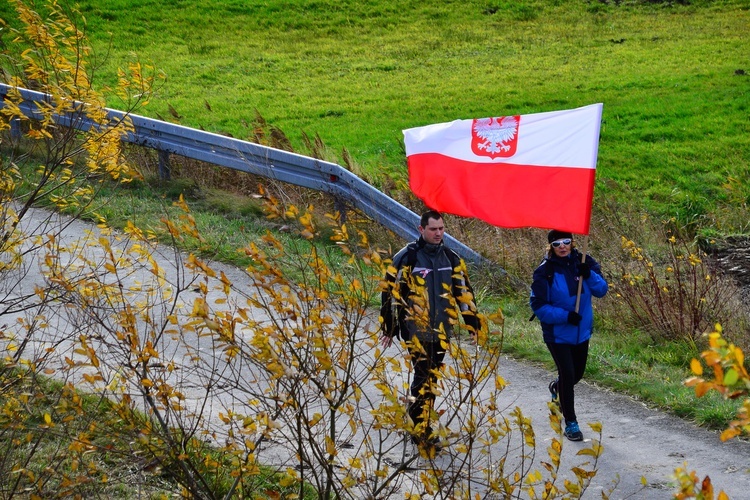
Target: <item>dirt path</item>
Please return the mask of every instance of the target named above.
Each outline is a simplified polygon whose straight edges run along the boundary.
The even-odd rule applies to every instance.
[[[604,453],[598,464],[598,472],[584,498],[601,498],[600,491],[609,491],[619,475],[619,484],[610,498],[670,498],[674,490],[671,477],[677,467],[687,466],[701,477],[710,476],[717,492],[722,489],[733,499],[750,498],[750,443],[736,440],[721,444],[717,433],[706,430],[679,419],[651,409],[627,397],[596,388],[583,382],[577,387],[577,409],[586,441],[575,444],[564,439],[562,471],[569,471],[570,467],[587,461],[589,457],[576,455],[578,451],[589,443],[593,435],[586,422],[601,422],[603,429],[602,441]],[[498,403],[509,411],[518,405],[532,420],[537,438],[537,460],[541,459],[554,435],[548,424],[547,385],[553,374],[541,368],[510,359],[502,359],[500,365],[500,374],[508,383]],[[239,401],[230,391],[224,391],[205,407],[212,414]],[[237,287],[249,287],[248,278],[240,269],[213,263],[214,269],[224,271]],[[90,226],[74,221],[66,230],[67,238],[81,237]],[[419,492],[419,484],[415,477],[404,481],[401,492]],[[24,288],[30,289],[39,277],[28,272]],[[168,268],[171,252],[165,251],[154,254],[163,256],[163,265]],[[57,329],[59,335],[68,326],[61,319]],[[185,354],[176,347],[172,355],[178,359]],[[388,355],[398,355],[396,346],[388,350]],[[204,351],[208,358],[217,359],[215,353]],[[447,458],[457,453],[449,448]]]
[[[602,442],[604,453],[599,464],[599,471],[587,498],[600,498],[598,491],[607,488],[619,473],[620,484],[611,498],[625,498],[634,493],[633,498],[670,498],[674,489],[670,483],[675,468],[685,466],[690,470],[695,470],[701,478],[709,474],[716,490],[722,489],[733,499],[750,498],[750,443],[736,440],[724,443],[719,440],[718,433],[707,430],[670,415],[650,409],[643,404],[625,396],[593,387],[583,381],[576,389],[577,411],[580,423],[601,422],[603,426]],[[514,399],[533,419],[537,430],[547,442],[553,435],[542,426],[546,420],[547,385],[553,374],[538,367],[507,359],[501,363],[501,373],[509,383],[503,395]],[[565,441],[564,455],[570,460],[581,444]],[[593,434],[586,425],[581,426],[587,441]],[[643,489],[641,477],[646,479],[647,487]]]

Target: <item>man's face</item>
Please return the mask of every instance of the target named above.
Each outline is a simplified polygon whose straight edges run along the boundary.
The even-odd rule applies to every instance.
[[[419,226],[419,231],[422,237],[427,243],[434,244],[438,244],[443,240],[444,228],[443,218],[435,219],[429,218],[426,227]]]

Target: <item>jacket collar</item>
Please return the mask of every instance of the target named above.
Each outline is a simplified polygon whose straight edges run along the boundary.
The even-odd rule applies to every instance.
[[[580,262],[581,258],[581,253],[576,249],[572,249],[569,255],[565,257],[558,257],[553,251],[552,255],[547,257],[547,260],[564,265],[570,265],[571,263]]]
[[[438,244],[431,244],[426,242],[421,235],[416,242],[417,247],[418,251],[420,249],[424,250],[427,254],[433,255],[443,248],[444,244],[442,242]]]
[[[555,255],[549,256],[547,259],[550,263],[554,265],[556,270],[564,276],[568,289],[569,294],[573,296],[577,294],[578,285],[577,266],[577,262],[580,262],[581,256],[580,252],[574,248],[569,255],[562,258]]]

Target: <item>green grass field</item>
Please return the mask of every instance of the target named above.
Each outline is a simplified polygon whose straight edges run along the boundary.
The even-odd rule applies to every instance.
[[[603,124],[599,151],[596,198],[637,199],[650,212],[721,233],[747,233],[747,203],[750,198],[750,122],[748,118],[750,99],[750,2],[742,0],[676,2],[552,1],[445,1],[441,2],[304,0],[249,2],[227,0],[179,1],[81,0],[78,4],[97,54],[109,54],[97,75],[100,83],[113,81],[116,68],[125,66],[136,55],[165,73],[166,81],[144,114],[176,121],[169,111],[171,105],[185,125],[247,138],[256,112],[287,134],[297,148],[302,148],[302,133],[320,136],[339,162],[343,147],[376,185],[384,175],[403,183],[406,178],[401,129],[459,119],[539,112],[604,102]]]
[[[77,3],[86,21],[86,31],[102,64],[95,73],[97,84],[114,83],[116,69],[139,57],[167,75],[150,105],[138,113],[247,139],[257,113],[285,132],[296,148],[303,150],[303,134],[320,136],[337,162],[345,148],[361,171],[378,186],[386,177],[406,188],[406,174],[401,129],[458,119],[542,112],[602,102],[605,106],[599,151],[592,233],[604,226],[606,206],[622,204],[656,219],[672,218],[690,235],[748,234],[750,190],[750,0],[673,2],[552,0],[419,2],[402,0],[267,0],[259,3],[236,0],[82,0]],[[690,360],[682,345],[652,346],[637,333],[623,332],[612,319],[604,319],[590,367],[591,379],[642,395],[657,404],[704,423],[721,425],[732,413],[700,409],[710,401],[687,405],[689,390],[680,386]],[[502,302],[509,322],[507,346],[524,357],[550,363],[535,323],[529,323],[525,299],[488,297],[489,304]],[[11,19],[9,4],[0,4],[0,18]],[[529,266],[538,261],[538,249],[529,249]],[[10,33],[2,31],[2,43],[12,43]],[[612,239],[594,245],[620,244]]]

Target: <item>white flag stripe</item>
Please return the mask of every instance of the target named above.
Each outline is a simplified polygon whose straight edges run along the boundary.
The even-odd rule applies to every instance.
[[[602,108],[603,104],[599,103],[570,110],[521,115],[516,154],[507,158],[493,158],[473,154],[471,145],[473,120],[460,120],[403,130],[407,156],[423,153],[435,153],[466,161],[478,163],[507,163],[537,166],[553,166],[595,168],[597,155]]]

